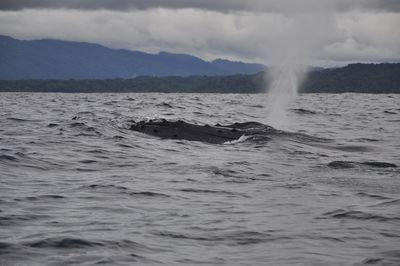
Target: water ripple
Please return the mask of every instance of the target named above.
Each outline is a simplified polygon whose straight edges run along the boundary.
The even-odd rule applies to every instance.
[[[0,265],[179,265],[399,265],[400,208],[399,150],[398,95],[342,94],[301,94],[288,112],[287,128],[271,130],[267,118],[267,95],[223,94],[64,94],[1,93],[0,102]],[[257,127],[269,133],[222,145],[207,144],[200,142],[162,139],[131,131],[132,122],[152,119],[182,120],[197,125],[244,125],[251,129]]]

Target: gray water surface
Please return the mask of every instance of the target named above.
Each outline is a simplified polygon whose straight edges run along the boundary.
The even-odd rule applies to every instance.
[[[180,119],[193,123],[208,124],[256,121],[266,124],[266,95],[206,94],[60,94],[0,93],[0,265],[158,265],[400,265],[400,95],[338,94],[301,94],[289,111],[290,126],[285,129],[295,134],[270,137],[262,141],[249,140],[219,145],[190,141],[161,139],[128,130],[131,121],[153,118]]]

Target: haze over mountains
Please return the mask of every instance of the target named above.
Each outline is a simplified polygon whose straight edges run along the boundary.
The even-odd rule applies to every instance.
[[[111,49],[97,44],[46,39],[26,41],[0,35],[0,80],[39,79],[98,79],[121,78],[133,78],[139,76],[177,76],[206,75],[210,76],[240,74],[253,74],[265,69],[264,65],[238,62],[220,59],[209,62],[191,55],[162,52],[156,54],[152,54],[136,51]]]

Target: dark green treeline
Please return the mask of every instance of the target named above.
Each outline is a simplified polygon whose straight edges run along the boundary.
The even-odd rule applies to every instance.
[[[252,75],[208,76],[170,77],[139,77],[132,79],[81,80],[22,80],[0,81],[0,92],[60,92],[77,93],[100,92],[160,92],[183,93],[257,93],[264,92],[268,86],[268,82],[265,78],[265,72]],[[345,67],[339,68],[316,70],[310,72],[304,83],[300,88],[300,92],[307,93],[342,93],[347,92],[370,93],[400,93],[400,63],[392,64],[385,63],[383,64],[352,64]]]

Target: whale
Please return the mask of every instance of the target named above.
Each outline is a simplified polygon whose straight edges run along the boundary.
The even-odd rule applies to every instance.
[[[257,122],[252,122],[236,123],[228,125],[223,125],[217,124],[212,126],[207,124],[201,125],[186,122],[182,120],[171,121],[164,119],[154,119],[145,121],[133,122],[130,126],[130,130],[139,132],[165,139],[170,139],[194,141],[216,144],[221,144],[237,140],[243,136],[265,135],[267,133],[273,133],[277,131],[274,128]]]

